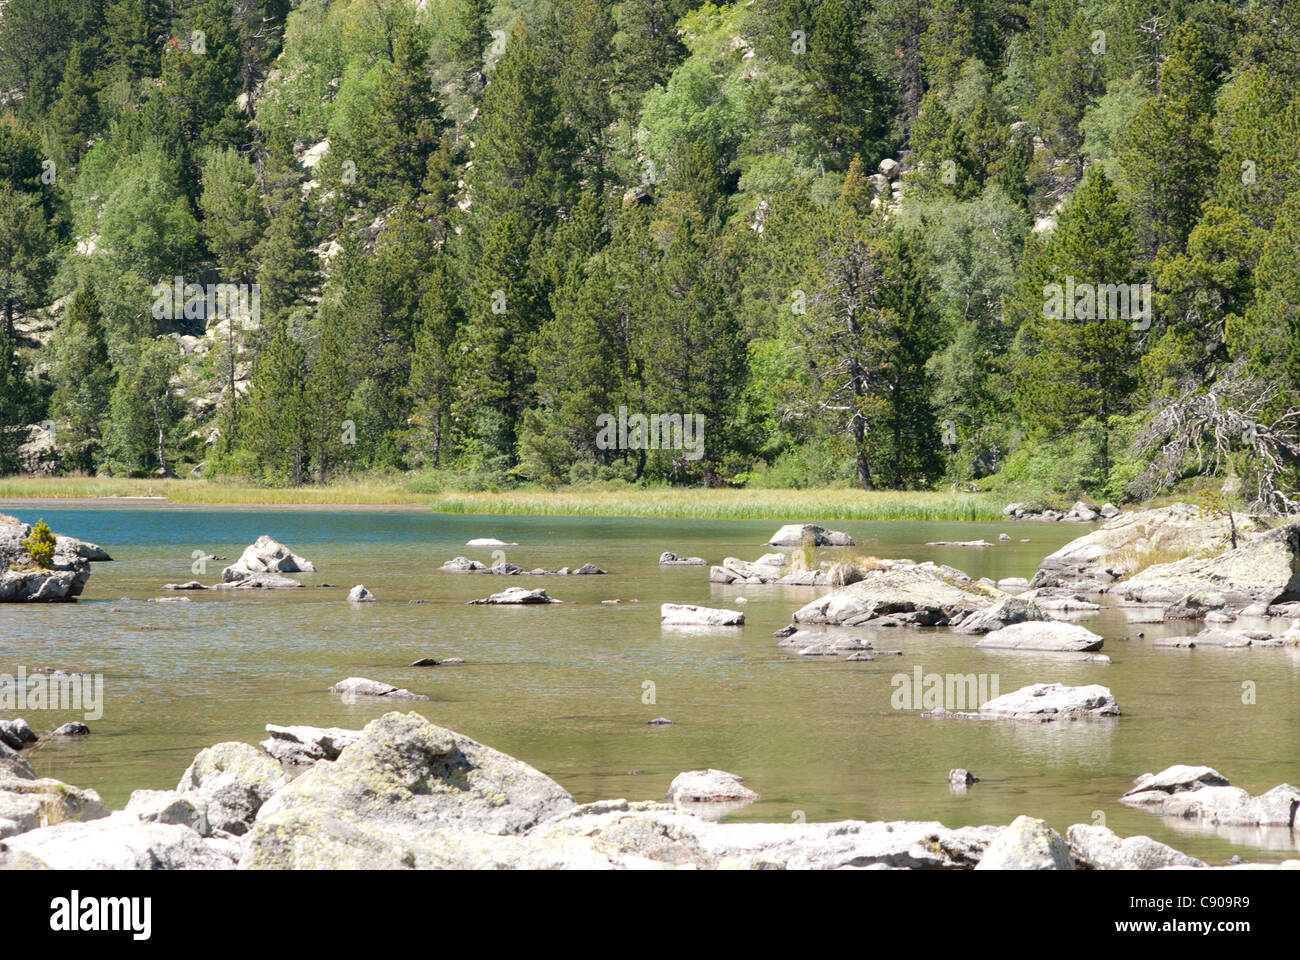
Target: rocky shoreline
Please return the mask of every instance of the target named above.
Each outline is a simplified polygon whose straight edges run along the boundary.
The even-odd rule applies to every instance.
[[[260,747],[238,742],[219,743],[200,752],[172,790],[136,790],[123,811],[109,811],[95,792],[36,777],[24,762],[0,757],[0,869],[868,869],[957,870],[1300,869],[1300,860],[1213,867],[1145,836],[1120,837],[1102,825],[1075,824],[1059,835],[1042,820],[1022,815],[1009,824],[949,828],[936,821],[800,823],[718,823],[707,810],[759,796],[736,775],[717,770],[691,771],[674,778],[665,801],[609,800],[580,804],[555,781],[527,764],[412,713],[390,712],[357,731],[267,724],[269,738]],[[1135,792],[1197,799],[1201,811],[1218,809],[1205,792],[1235,790],[1210,768],[1175,768],[1139,779]],[[1300,791],[1283,784],[1257,800],[1255,823],[1271,816]],[[1225,800],[1242,807],[1235,792]]]

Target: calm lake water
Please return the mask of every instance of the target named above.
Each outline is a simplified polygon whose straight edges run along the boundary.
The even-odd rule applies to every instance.
[[[381,702],[344,703],[325,690],[347,676],[367,676],[429,695],[431,701],[399,705],[520,758],[553,776],[582,802],[605,798],[659,799],[677,772],[709,766],[741,774],[763,799],[730,816],[743,820],[937,819],[950,826],[1008,822],[1021,813],[1042,817],[1062,832],[1070,823],[1102,821],[1124,836],[1141,832],[1208,860],[1294,858],[1298,843],[1285,833],[1176,824],[1116,802],[1135,776],[1179,762],[1210,765],[1253,794],[1300,778],[1300,650],[1152,649],[1153,637],[1196,630],[1192,624],[1130,624],[1114,609],[1076,621],[1103,635],[1112,665],[1082,663],[1076,655],[981,651],[944,629],[858,631],[901,656],[860,663],[796,657],[770,635],[819,590],[708,584],[706,567],[659,568],[659,553],[754,560],[780,522],[457,516],[402,509],[260,509],[24,501],[0,503],[0,510],[106,547],[116,561],[95,565],[83,598],[75,604],[0,605],[0,673],[48,666],[105,675],[105,712],[84,741],[43,743],[31,756],[39,774],[95,789],[116,809],[138,788],[172,788],[199,749],[222,740],[260,741],[267,723],[358,727],[395,706]],[[996,675],[1002,693],[1033,682],[1103,683],[1116,695],[1124,715],[1117,722],[1031,725],[931,720],[891,708],[892,676],[922,672]],[[856,537],[856,554],[947,562],[976,577],[1031,576],[1041,558],[1088,528],[1075,524],[828,523]],[[192,574],[194,550],[234,559],[263,532],[315,562],[320,573],[300,576],[307,590],[188,592],[193,603],[152,604],[166,582],[219,580],[222,562]],[[439,564],[459,554],[491,563],[492,549],[462,546],[474,536],[518,541],[505,558],[528,569],[597,563],[608,576],[516,578],[438,573]],[[657,609],[662,601],[729,606],[746,596],[745,627],[693,632],[660,628]],[[517,608],[464,605],[512,585],[542,586],[566,604]],[[948,791],[946,771],[960,765],[983,780],[961,796]],[[926,548],[925,541],[996,539],[1004,531],[1015,540],[986,548]],[[80,715],[25,712],[39,733]],[[406,665],[423,656],[466,658],[466,665],[420,669]],[[380,602],[351,606],[343,598],[355,583],[364,583]],[[1254,683],[1255,704],[1242,703],[1246,681]],[[649,680],[656,702],[642,702]],[[661,715],[673,726],[646,726]]]

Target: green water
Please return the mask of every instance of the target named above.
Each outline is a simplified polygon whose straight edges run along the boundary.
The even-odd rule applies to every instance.
[[[1207,829],[1167,821],[1116,802],[1135,776],[1176,763],[1210,764],[1253,794],[1300,777],[1300,650],[1152,649],[1153,637],[1197,628],[1129,624],[1115,609],[1076,621],[1104,635],[1112,665],[1084,664],[1075,656],[974,650],[974,640],[939,629],[858,631],[901,656],[860,663],[796,657],[771,637],[817,589],[709,585],[706,567],[658,567],[662,550],[719,561],[727,555],[756,560],[778,522],[430,515],[419,510],[225,509],[125,503],[108,505],[0,502],[0,510],[103,545],[116,561],[96,565],[83,598],[76,604],[0,605],[0,673],[47,666],[105,675],[105,713],[81,742],[47,742],[31,755],[39,774],[96,789],[112,807],[121,807],[135,788],[172,788],[198,749],[223,740],[258,742],[266,723],[358,727],[394,706],[380,702],[343,703],[325,690],[346,676],[370,676],[432,697],[429,702],[400,705],[527,761],[557,779],[580,800],[661,798],[674,775],[709,766],[741,774],[763,799],[730,816],[745,820],[936,819],[949,825],[1005,823],[1024,812],[1058,827],[1101,820],[1122,835],[1144,833],[1211,861],[1296,857],[1297,842],[1282,831]],[[931,720],[891,708],[892,676],[922,672],[996,675],[1002,693],[1033,682],[1103,683],[1116,695],[1124,715],[1117,722],[1032,725]],[[855,553],[947,562],[977,577],[1031,576],[1040,558],[1087,529],[1063,524],[829,523],[857,538]],[[188,593],[193,603],[150,604],[164,582],[219,579],[222,562],[192,574],[194,550],[233,559],[263,532],[317,563],[303,590]],[[440,563],[459,554],[491,563],[492,549],[463,547],[472,536],[520,542],[504,554],[525,569],[594,563],[610,572],[604,577],[505,578],[438,573]],[[663,601],[731,607],[743,595],[744,628],[685,631],[660,628],[657,609]],[[514,585],[542,586],[566,604],[517,608],[466,606],[465,601]],[[967,794],[951,794],[945,773],[961,765],[982,778]],[[1004,531],[1015,539],[989,548],[931,548],[925,541],[996,539]],[[26,711],[32,726],[42,733],[79,714]],[[342,598],[355,583],[364,583],[380,602],[352,607]],[[422,656],[466,658],[466,665],[425,669],[406,666]],[[1242,703],[1244,681],[1254,682],[1256,704]],[[673,726],[646,726],[661,715]]]

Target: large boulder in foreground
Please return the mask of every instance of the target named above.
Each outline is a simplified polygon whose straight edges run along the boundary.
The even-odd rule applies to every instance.
[[[1108,719],[1120,716],[1118,704],[1108,688],[1095,684],[1073,687],[1055,683],[1041,683],[1031,685],[986,701],[976,712],[955,712],[939,709],[921,715],[930,717],[990,720],[1007,720],[1023,722],[1046,722],[1070,720]]]
[[[956,618],[991,606],[1006,595],[997,590],[972,580],[959,570],[931,563],[896,565],[866,572],[862,580],[837,589],[799,609],[793,616],[794,623],[820,623],[851,626],[864,624],[876,617],[899,614],[908,615],[909,621],[928,626],[949,624]]]
[[[108,816],[109,811],[95,791],[76,787],[50,778],[30,778],[16,771],[0,771],[0,840],[54,824],[69,821],[92,820]]]
[[[181,797],[190,801],[203,815],[209,829],[240,835],[247,832],[262,805],[290,780],[278,762],[266,753],[248,744],[240,742],[225,742],[205,749],[199,753],[179,781],[176,790]]]
[[[1075,824],[1068,828],[1066,836],[1069,852],[1077,868],[1087,870],[1150,870],[1174,867],[1196,868],[1205,867],[1206,863],[1143,835],[1121,838],[1107,827],[1096,825]]]
[[[1042,820],[1021,815],[1005,828],[987,848],[975,869],[981,870],[1075,870],[1065,840]]]
[[[319,762],[271,798],[261,809],[248,840],[243,866],[270,868],[322,865],[368,867],[370,853],[385,847],[389,851],[377,865],[428,865],[438,862],[437,850],[456,845],[456,833],[518,834],[577,805],[571,796],[555,782],[532,767],[469,738],[437,726],[417,714],[390,713],[367,724],[357,741],[342,750],[335,762]]]
[[[63,823],[38,829],[5,841],[11,852],[28,855],[53,869],[68,870],[131,870],[232,869],[237,863],[238,847],[227,840],[206,840],[187,826],[144,821],[129,812],[118,812],[102,820]]]
[[[1115,588],[1126,600],[1142,603],[1175,603],[1185,608],[1206,610],[1224,606],[1240,609],[1255,603],[1272,604],[1300,600],[1300,524],[1291,524],[1240,539],[1237,548],[1226,546],[1215,555],[1207,557],[1195,556],[1148,567]]]
[[[238,560],[223,570],[222,577],[223,582],[234,582],[259,574],[276,574],[302,572],[316,572],[315,566],[303,557],[293,554],[289,548],[267,535],[262,535],[252,544],[246,547]]]
[[[1170,506],[1121,514],[1105,522],[1097,529],[1067,544],[1044,559],[1030,584],[1035,587],[1067,587],[1099,592],[1155,562],[1193,556],[1220,546],[1228,532],[1226,520],[1203,515],[1195,505],[1176,502]],[[1238,530],[1243,533],[1263,530],[1263,524],[1247,515],[1234,515]]]
[[[1081,626],[1054,621],[1050,622],[1020,622],[989,633],[975,645],[983,649],[1001,649],[1054,652],[1092,652],[1100,650],[1103,645],[1103,638]]]
[[[856,542],[846,533],[828,530],[820,526],[811,524],[790,524],[782,527],[771,537],[767,544],[774,546],[853,546]]]

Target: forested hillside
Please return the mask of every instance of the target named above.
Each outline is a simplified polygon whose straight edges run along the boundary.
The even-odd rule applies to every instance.
[[[686,0],[6,0],[0,21],[0,471],[179,474],[301,485],[369,471],[425,471],[430,483],[473,486],[606,480],[717,485],[917,487],[975,482],[1116,499],[1146,499],[1206,476],[1246,503],[1289,511],[1295,486],[1300,375],[1300,6],[1280,0],[1157,4],[1143,0],[751,0],[718,6]],[[636,416],[703,417],[702,444],[643,444]]]

